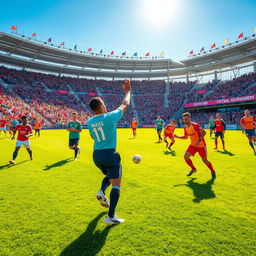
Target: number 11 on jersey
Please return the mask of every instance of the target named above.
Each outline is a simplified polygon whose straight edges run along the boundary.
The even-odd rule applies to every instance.
[[[105,141],[105,135],[103,130],[102,127],[97,127],[99,128],[94,128],[93,131],[94,132],[98,142],[102,141],[100,140]],[[99,133],[97,132],[99,131],[101,135],[101,139]]]

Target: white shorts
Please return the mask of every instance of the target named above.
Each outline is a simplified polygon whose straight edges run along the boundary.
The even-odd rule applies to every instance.
[[[21,147],[23,144],[25,147],[26,148],[30,148],[30,140],[27,140],[23,141],[17,140],[16,143],[16,147]]]
[[[0,127],[0,131],[6,131],[6,127]]]

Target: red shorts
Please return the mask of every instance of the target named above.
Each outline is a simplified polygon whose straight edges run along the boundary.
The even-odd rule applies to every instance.
[[[171,138],[169,139],[174,138],[173,133],[169,134],[164,133],[164,136],[169,138]]]
[[[133,131],[136,131],[137,128],[132,128]]]
[[[197,153],[199,153],[200,157],[203,158],[207,157],[207,152],[206,147],[197,147],[193,145],[190,145],[186,151],[187,152],[194,156]]]

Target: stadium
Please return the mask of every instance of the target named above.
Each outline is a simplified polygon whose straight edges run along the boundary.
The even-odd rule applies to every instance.
[[[250,32],[237,32],[233,40],[226,39],[220,44],[212,43],[209,48],[203,47],[200,51],[190,50],[185,58],[175,60],[162,52],[158,55],[153,55],[145,49],[145,54],[98,50],[75,46],[69,47],[64,41],[56,42],[50,36],[40,40],[35,33],[20,32],[19,25],[12,25],[0,33],[0,146],[1,150],[0,171],[0,214],[1,218],[0,255],[185,255],[254,255],[256,247],[255,240],[255,172],[256,138],[255,133],[256,111],[256,28],[252,23]],[[117,128],[117,149],[120,161],[112,167],[99,167],[101,162],[110,159],[109,153],[115,146],[106,147],[104,143],[113,126]],[[107,116],[118,111],[123,113],[112,127],[91,123],[102,115],[106,116],[101,122],[107,122]],[[22,126],[31,128],[22,141]],[[175,125],[170,136],[167,131],[172,119]],[[116,204],[118,214],[125,219],[124,223],[114,215]],[[102,171],[108,181],[103,179],[101,189],[96,193],[103,177]],[[242,118],[251,118],[251,128]],[[203,153],[197,148],[202,144],[205,149]],[[104,191],[112,182],[110,193]],[[193,143],[193,136],[197,136],[198,142]],[[192,143],[187,150],[188,143],[189,136]],[[186,117],[194,121],[187,124]],[[223,123],[222,131],[217,127]],[[78,122],[80,126],[71,126]],[[96,161],[96,150],[99,157]],[[200,154],[192,158],[196,152]]]

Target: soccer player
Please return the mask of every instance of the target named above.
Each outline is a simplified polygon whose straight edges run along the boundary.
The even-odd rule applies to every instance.
[[[21,125],[17,125],[13,133],[12,140],[15,138],[15,135],[18,130],[18,134],[15,151],[13,153],[13,157],[11,161],[9,161],[10,164],[14,164],[21,146],[24,145],[28,152],[30,157],[30,160],[33,160],[32,154],[32,150],[30,148],[30,143],[29,136],[30,138],[33,134],[31,126],[27,124],[27,118],[26,116],[22,116],[21,119],[22,123]]]
[[[214,124],[215,121],[213,117],[213,115],[211,115],[209,119],[209,124],[210,134],[210,138],[212,138],[212,133],[214,132],[215,122]]]
[[[80,138],[80,134],[82,130],[82,126],[80,122],[77,118],[77,114],[78,113],[74,112],[72,114],[72,121],[68,122],[68,127],[67,131],[69,131],[69,148],[73,150],[74,150],[74,161],[78,160],[77,159],[77,155],[79,151],[80,153],[80,147],[78,147],[79,142]]]
[[[7,122],[5,118],[4,117],[3,115],[1,120],[0,118],[0,134],[1,136],[1,131],[4,131],[5,135],[6,138],[6,126]]]
[[[204,137],[207,133],[201,128],[199,124],[191,121],[191,116],[189,112],[187,112],[182,114],[184,125],[185,123],[184,132],[184,136],[180,136],[174,135],[175,138],[183,139],[187,139],[189,136],[191,140],[191,143],[187,149],[185,153],[184,158],[187,164],[191,167],[191,171],[186,175],[190,177],[193,173],[197,172],[197,170],[192,161],[190,158],[196,154],[198,152],[202,160],[210,170],[211,172],[212,178],[215,179],[216,177],[216,173],[210,161],[208,161],[207,156],[206,141],[205,143]]]
[[[175,143],[175,140],[173,134],[176,127],[175,124],[176,123],[174,119],[172,119],[170,123],[170,124],[167,125],[164,130],[164,142],[166,143],[166,147],[170,150],[171,150],[171,146]],[[169,139],[170,137],[171,141],[170,146],[167,140],[168,137]]]
[[[157,131],[158,138],[158,140],[159,138],[158,143],[162,142],[162,138],[161,136],[162,130],[165,124],[164,120],[162,119],[161,119],[160,115],[158,115],[156,120],[155,123],[155,127]]]
[[[131,122],[130,124],[132,129],[134,138],[135,138],[137,134],[136,131],[138,123],[136,120],[136,118],[134,117]]]
[[[222,142],[223,149],[225,152],[225,146],[224,135],[226,128],[225,122],[224,122],[222,118],[221,120],[221,116],[218,112],[216,115],[216,120],[214,121],[215,137],[215,148],[213,149],[218,149],[218,137],[220,137]]]
[[[240,123],[242,130],[243,133],[245,133],[249,141],[249,144],[253,150],[253,152],[256,156],[256,151],[254,147],[253,142],[253,140],[255,144],[256,140],[256,136],[255,129],[256,117],[250,115],[250,111],[248,109],[244,111],[245,116],[242,119],[241,117]]]
[[[121,159],[119,153],[116,152],[116,125],[123,115],[130,103],[130,94],[131,86],[129,80],[125,80],[123,85],[123,90],[125,94],[123,101],[119,108],[111,112],[107,112],[106,106],[100,97],[95,97],[90,100],[89,105],[93,112],[94,116],[88,120],[88,127],[90,134],[94,141],[94,146],[93,159],[95,164],[102,172],[105,176],[102,182],[101,188],[96,195],[97,198],[102,206],[108,208],[109,206],[109,210],[104,222],[109,225],[122,223],[124,220],[119,218],[115,215],[115,211],[119,198],[122,173]],[[110,205],[105,195],[106,190],[111,183],[112,185],[112,189],[110,193]]]
[[[35,120],[34,126],[35,134],[35,138],[37,134],[38,138],[40,137],[41,123],[40,121]]]

